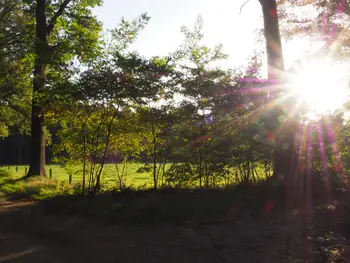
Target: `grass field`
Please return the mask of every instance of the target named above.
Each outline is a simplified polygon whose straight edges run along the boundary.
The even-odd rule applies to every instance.
[[[67,169],[59,165],[46,165],[47,178],[35,177],[27,181],[21,180],[29,168],[30,167],[22,165],[24,166],[4,166],[0,167],[0,199],[25,199],[29,198],[40,199],[46,199],[61,195],[69,195],[80,192],[80,188],[78,184],[82,182],[82,175],[78,171],[82,169],[78,166]],[[141,163],[132,163],[127,166],[126,186],[136,190],[140,188],[145,189],[153,187],[153,179],[151,173],[137,173],[137,169],[145,165]],[[112,190],[118,188],[117,171],[116,166],[118,166],[120,171],[122,168],[122,164],[107,164],[104,168],[102,176],[102,190]],[[69,185],[69,175],[72,174],[72,183]],[[52,178],[50,178],[50,173],[52,173]]]
[[[23,166],[4,166],[0,167],[0,198],[4,199],[8,198],[17,199],[23,199],[32,198],[41,200],[61,195],[69,195],[82,192],[80,187],[82,180],[82,176],[81,167],[77,166],[68,168],[65,168],[59,165],[47,165],[46,168],[47,177],[35,177],[25,181],[21,180],[30,167],[22,165]],[[127,171],[126,180],[123,182],[125,187],[135,190],[142,189],[149,189],[153,187],[153,179],[152,172],[136,172],[140,167],[144,167],[144,163],[131,163],[127,165]],[[120,189],[116,168],[117,166],[120,172],[123,168],[123,164],[106,164],[102,174],[102,181],[101,183],[102,191],[111,191]],[[259,180],[264,180],[264,174],[262,168],[257,168],[260,172]],[[235,171],[232,171],[232,179],[231,183],[235,183]],[[158,183],[162,185],[162,179],[160,176]],[[72,183],[69,183],[70,174],[72,177]],[[171,164],[167,164],[165,169],[169,168]]]
[[[82,169],[77,166],[69,169],[65,169],[65,168],[59,165],[46,165],[46,171],[48,178],[50,174],[50,169],[52,172],[52,179],[56,180],[59,182],[69,182],[69,174],[72,174],[72,180],[73,184],[76,183],[81,182],[82,178],[81,173],[79,175],[78,171]],[[133,163],[127,165],[127,173],[126,186],[130,186],[136,188],[147,184],[151,184],[153,179],[151,173],[137,173],[138,168],[144,166],[144,164],[138,163]],[[117,175],[116,166],[118,165],[120,170],[123,168],[121,164],[106,164],[103,171],[102,184],[104,188],[112,188],[117,186]],[[6,170],[12,174],[13,178],[20,178],[24,176],[29,166],[3,166],[2,169]]]
[[[127,165],[126,187],[137,188],[141,187],[146,188],[153,186],[153,177],[152,172],[137,173],[137,170],[145,165],[142,163],[131,163]],[[82,168],[78,166],[66,169],[59,165],[47,165],[46,168],[47,177],[50,177],[50,170],[52,174],[52,179],[56,180],[59,182],[69,182],[69,175],[72,174],[72,183],[80,183],[82,180]],[[102,188],[107,190],[114,188],[118,186],[117,175],[117,171],[116,166],[118,166],[120,172],[122,169],[122,164],[106,164],[104,167],[102,177]],[[0,168],[7,170],[11,174],[13,178],[20,178],[24,176],[29,168],[30,167],[22,165],[23,166],[0,166]],[[260,173],[256,177],[263,180],[265,179],[265,173],[264,168],[259,166],[255,169]],[[164,169],[167,169],[172,165],[168,163]],[[236,171],[232,171],[233,176]]]

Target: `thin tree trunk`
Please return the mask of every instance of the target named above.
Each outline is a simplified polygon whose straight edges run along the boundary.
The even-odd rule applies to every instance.
[[[163,160],[164,162],[162,166],[162,173],[161,182],[161,186],[164,187],[164,182],[165,170],[165,166],[167,162],[167,155],[165,150],[164,153],[164,160]]]
[[[86,174],[86,157],[87,159],[86,152],[86,143],[85,126],[83,129],[83,135],[84,133],[83,138],[83,170],[82,187],[82,193],[84,196],[85,192],[85,188]]]
[[[249,162],[250,164],[251,175],[254,182],[256,182],[257,181],[255,175],[254,169],[253,166],[253,162],[251,161]]]
[[[202,160],[201,149],[199,152],[199,185],[201,189],[202,187]]]
[[[97,192],[100,190],[101,186],[101,176],[104,166],[107,153],[109,147],[111,134],[113,122],[116,117],[117,113],[116,111],[113,115],[111,120],[109,124],[108,125],[107,135],[105,147],[102,157],[100,166],[98,172],[96,176],[96,182],[95,191]]]
[[[157,180],[158,182],[157,173],[157,168],[156,151],[157,144],[156,139],[155,128],[153,124],[152,125],[152,129],[153,145],[153,158],[152,156],[153,162],[153,177],[154,185],[154,189],[157,189]]]
[[[209,176],[207,166],[207,161],[205,158],[204,163],[204,170],[205,184],[205,188],[209,188]]]

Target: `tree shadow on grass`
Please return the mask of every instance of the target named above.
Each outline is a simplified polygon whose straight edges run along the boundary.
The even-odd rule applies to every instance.
[[[8,184],[14,184],[18,182],[23,181],[23,178],[12,178],[10,173],[8,171],[0,169],[0,187],[1,187]]]

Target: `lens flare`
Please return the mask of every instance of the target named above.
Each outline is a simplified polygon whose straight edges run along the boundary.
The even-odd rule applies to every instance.
[[[348,95],[347,82],[344,78],[344,69],[336,64],[330,64],[320,61],[316,61],[306,65],[299,69],[297,73],[291,76],[291,87],[298,97],[303,103],[309,111],[308,116],[313,117],[311,116],[326,114],[334,111],[338,109],[347,101]]]

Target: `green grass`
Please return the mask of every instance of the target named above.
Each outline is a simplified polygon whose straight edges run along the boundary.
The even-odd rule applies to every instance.
[[[72,180],[73,184],[81,182],[82,178],[81,174],[76,172],[82,169],[78,166],[66,170],[65,168],[59,165],[47,165],[46,168],[47,178],[50,174],[50,169],[52,172],[52,179],[61,182],[69,182],[69,174],[72,174]],[[137,169],[143,166],[145,164],[137,163],[128,164],[128,173],[126,181],[126,186],[136,188],[147,185],[151,185],[153,181],[152,175],[149,173],[136,173]],[[107,164],[104,169],[102,179],[102,184],[104,189],[109,189],[117,186],[116,164]],[[1,168],[10,173],[14,179],[19,178],[24,176],[26,171],[30,167],[21,165],[23,166],[4,166]],[[122,164],[117,164],[120,170],[122,169]]]
[[[21,165],[23,166],[4,166],[0,167],[0,199],[38,199],[40,200],[54,197],[56,196],[69,195],[80,192],[80,184],[82,180],[82,175],[78,171],[82,169],[78,166],[67,169],[59,165],[47,165],[46,167],[47,177],[35,177],[25,181],[22,179],[29,167]],[[145,164],[137,163],[128,164],[128,172],[126,182],[126,186],[134,189],[143,188],[143,189],[152,187],[152,177],[150,173],[137,173],[138,168],[143,166]],[[116,169],[116,164],[107,164],[103,170],[102,181],[102,190],[112,190],[118,187]],[[72,174],[72,184],[69,184],[69,174]],[[122,167],[121,164],[118,164],[120,171]],[[52,172],[52,178],[50,178],[50,169]]]
[[[75,184],[69,184],[65,182],[47,178],[45,177],[35,177],[28,180],[22,180],[23,175],[14,174],[8,171],[12,169],[0,169],[0,200],[8,200],[31,199],[35,199],[39,200],[46,199],[58,196],[72,195],[81,191]]]
[[[72,195],[81,191],[80,187],[82,180],[81,167],[77,166],[66,169],[59,165],[47,165],[46,167],[47,177],[35,177],[28,180],[21,180],[29,168],[30,167],[21,165],[23,166],[6,166],[0,167],[0,199],[30,199],[32,198],[41,200],[58,196]],[[152,172],[137,173],[137,170],[145,164],[140,163],[128,163],[127,174],[126,187],[135,190],[152,188],[153,184]],[[107,164],[104,168],[102,178],[102,191],[112,191],[119,188],[116,167],[117,165],[121,171],[122,169],[122,164]],[[69,185],[69,175],[72,174],[72,183]],[[171,164],[167,164],[166,169],[170,167]],[[50,178],[50,173],[52,173],[52,178]]]

